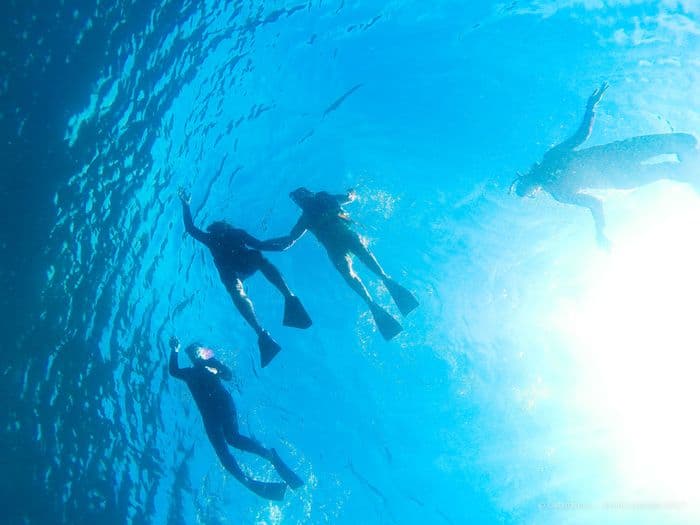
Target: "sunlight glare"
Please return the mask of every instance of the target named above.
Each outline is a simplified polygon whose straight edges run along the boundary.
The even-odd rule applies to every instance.
[[[614,463],[613,467],[625,489],[641,497],[689,501],[696,491],[697,473],[700,469],[700,421],[697,415],[697,403],[700,393],[700,200],[689,188],[678,185],[660,192],[635,218],[616,231],[612,253],[595,255],[589,258],[590,267],[586,269],[586,285],[579,300],[559,316],[580,370],[581,383],[577,393],[593,424],[602,428],[599,444]]]

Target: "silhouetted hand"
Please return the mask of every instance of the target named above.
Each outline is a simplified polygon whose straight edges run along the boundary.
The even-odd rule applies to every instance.
[[[178,352],[180,348],[180,343],[177,337],[175,336],[171,336],[169,340],[169,344],[172,351]]]
[[[178,189],[178,196],[183,204],[185,205],[189,205],[191,200],[191,196],[184,188],[180,187]]]
[[[589,98],[588,102],[588,106],[592,108],[593,107],[598,104],[606,90],[608,89],[609,85],[607,82],[603,82],[600,87],[595,90]]]

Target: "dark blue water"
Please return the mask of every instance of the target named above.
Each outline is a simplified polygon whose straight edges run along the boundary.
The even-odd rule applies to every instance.
[[[699,199],[688,185],[663,181],[631,192],[604,193],[612,251],[598,249],[588,213],[541,196],[531,201],[507,193],[512,179],[577,128],[589,93],[603,81],[610,82],[589,146],[649,133],[696,132],[700,127],[698,7],[694,2],[567,1],[463,2],[368,1],[44,2],[7,0],[2,9],[0,99],[3,217],[0,233],[3,325],[1,500],[7,523],[311,523],[572,523],[697,523],[695,475],[700,464],[695,408],[700,251],[694,245],[700,223]],[[403,321],[404,332],[390,344],[381,339],[366,309],[333,269],[321,247],[307,234],[287,253],[269,255],[309,310],[315,326],[303,332],[281,327],[281,297],[258,275],[247,283],[261,320],[284,348],[271,366],[259,369],[255,337],[235,311],[207,252],[184,233],[176,188],[188,188],[198,226],[223,218],[263,239],[288,233],[299,213],[286,194],[301,185],[337,193],[354,186],[360,199],[347,208],[386,270],[418,295],[422,307]],[[205,341],[237,372],[233,391],[242,431],[279,450],[307,484],[277,504],[249,493],[218,464],[187,389],[167,375],[168,336]],[[243,468],[263,479],[277,479],[269,465],[241,454]],[[379,302],[398,315],[380,281],[358,269]]]

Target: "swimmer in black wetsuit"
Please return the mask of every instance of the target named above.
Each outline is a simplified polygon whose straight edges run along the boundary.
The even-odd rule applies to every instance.
[[[278,270],[258,251],[261,243],[242,229],[237,229],[225,222],[217,221],[208,226],[206,233],[194,226],[189,205],[191,197],[181,188],[178,193],[182,204],[184,222],[186,231],[194,238],[208,247],[213,257],[221,278],[238,310],[244,318],[257,334],[262,367],[266,367],[281,348],[260,325],[255,314],[252,303],[245,292],[243,281],[259,270],[285,297],[284,319],[283,324],[287,326],[304,329],[310,327],[312,322],[299,299],[292,294]]]
[[[275,449],[267,449],[253,439],[239,433],[235,406],[232,397],[222,384],[221,380],[230,381],[233,376],[231,370],[215,358],[212,351],[197,343],[188,346],[186,351],[194,366],[186,368],[179,368],[178,359],[180,344],[176,337],[170,337],[170,347],[169,372],[174,377],[185,381],[194,399],[202,417],[207,435],[224,467],[245,486],[261,497],[273,500],[283,499],[287,484],[293,489],[301,487],[303,482],[280,458]],[[258,455],[271,463],[285,483],[257,481],[244,474],[229,450],[228,445]]]
[[[590,136],[595,118],[595,110],[609,85],[604,82],[589,98],[583,120],[577,132],[568,139],[547,151],[539,164],[535,164],[527,174],[518,176],[513,185],[518,196],[534,197],[540,191],[548,192],[556,201],[589,209],[595,222],[597,241],[601,247],[608,248],[610,243],[604,232],[605,222],[603,204],[600,199],[590,194],[589,190],[630,189],[661,180],[670,179],[690,183],[696,190],[700,190],[700,178],[697,173],[699,156],[696,137],[683,133],[674,133],[640,136],[593,147],[578,149]],[[654,158],[665,155],[676,156],[674,161],[653,162]]]
[[[265,241],[258,245],[259,249],[278,251],[285,250],[294,244],[307,230],[312,232],[317,239],[324,247],[333,264],[353,290],[366,302],[372,314],[379,331],[386,340],[390,340],[402,331],[401,325],[374,301],[366,288],[354,270],[351,256],[354,255],[374,273],[379,276],[389,292],[401,313],[406,316],[420,304],[411,293],[387,275],[369,249],[365,240],[351,228],[352,222],[341,206],[356,200],[356,194],[353,189],[345,194],[333,195],[326,192],[315,193],[303,187],[290,192],[290,197],[302,210],[302,214],[288,236]]]

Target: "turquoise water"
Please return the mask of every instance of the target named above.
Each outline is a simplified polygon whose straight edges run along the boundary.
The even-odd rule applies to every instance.
[[[578,127],[588,95],[605,80],[610,83],[588,146],[644,134],[699,130],[700,7],[693,1],[408,1],[211,2],[92,5],[58,8],[55,22],[66,26],[66,57],[99,41],[98,67],[75,79],[76,101],[63,109],[61,145],[73,161],[56,183],[51,232],[41,254],[41,304],[34,327],[42,326],[41,350],[12,374],[20,394],[7,435],[21,432],[39,445],[20,487],[44,495],[42,504],[11,503],[17,523],[234,523],[268,524],[319,523],[690,524],[700,521],[696,480],[700,426],[695,422],[697,326],[700,252],[694,245],[700,221],[699,197],[686,185],[664,181],[630,192],[605,194],[612,251],[598,249],[588,212],[541,197],[521,200],[507,191],[513,179]],[[381,339],[362,303],[343,282],[316,241],[307,235],[288,252],[270,255],[315,321],[307,332],[281,327],[281,298],[258,274],[247,282],[259,316],[284,349],[267,369],[259,369],[255,336],[235,311],[206,250],[185,235],[176,188],[188,188],[198,226],[223,218],[263,239],[287,233],[299,215],[287,193],[300,185],[337,193],[354,186],[360,199],[347,207],[386,270],[417,294],[422,306],[403,321],[404,332],[390,344]],[[218,464],[187,388],[167,376],[168,336],[204,341],[236,370],[235,396],[242,430],[281,451],[307,484],[277,504],[249,493]],[[277,479],[265,463],[239,454],[245,469],[263,479]],[[359,265],[359,271],[381,304],[394,308],[380,282]],[[47,61],[63,56],[55,49],[42,55]]]

